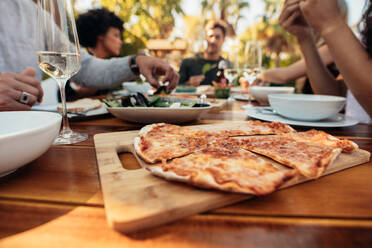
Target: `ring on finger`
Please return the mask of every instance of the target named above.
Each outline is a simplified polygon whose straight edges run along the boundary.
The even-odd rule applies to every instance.
[[[18,100],[19,102],[27,105],[29,103],[31,96],[31,94],[27,92],[23,91],[22,91],[20,96]]]

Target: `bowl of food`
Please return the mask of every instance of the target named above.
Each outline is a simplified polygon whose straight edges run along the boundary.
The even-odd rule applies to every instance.
[[[197,100],[188,98],[166,97],[157,96],[147,97],[139,93],[118,99],[110,100],[104,100],[107,109],[111,114],[120,119],[126,121],[145,124],[162,122],[173,123],[182,123],[194,120],[198,118],[202,114],[209,111],[212,107],[209,103],[199,103]]]
[[[143,94],[148,94],[148,93],[152,88],[152,86],[147,82],[126,82],[122,83],[123,88],[129,92],[130,94],[134,93],[138,93],[139,92]]]
[[[322,95],[294,94],[271,94],[268,96],[270,105],[276,113],[287,118],[296,120],[305,121],[316,121],[329,118],[336,115],[344,106],[346,101],[345,97]]]
[[[18,168],[34,160],[46,152],[56,137],[60,129],[61,121],[61,115],[57,113],[32,111],[13,111],[11,112],[0,112],[0,158],[0,176],[6,175],[12,172]]]
[[[271,94],[293,94],[295,90],[295,88],[293,87],[279,87],[259,86],[252,86],[250,89],[250,93],[254,98],[260,105],[269,105],[268,95]]]

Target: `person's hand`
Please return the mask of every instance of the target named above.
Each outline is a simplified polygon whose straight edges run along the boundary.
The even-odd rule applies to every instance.
[[[279,21],[280,25],[290,33],[295,36],[299,39],[305,39],[311,37],[312,33],[311,29],[307,23],[301,11],[300,4],[301,0],[286,0],[283,9],[279,18]]]
[[[196,87],[200,85],[200,84],[205,78],[205,76],[203,75],[197,75],[195,76],[191,76],[187,82],[186,84],[192,86]]]
[[[36,71],[33,67],[29,67],[21,73],[17,74],[7,72],[0,74],[0,111],[26,110],[30,110],[32,105],[34,105],[37,101],[42,102],[43,92],[39,80],[35,78]],[[26,95],[23,104],[21,101],[21,95]]]
[[[300,3],[300,8],[306,20],[311,27],[315,30],[322,35],[328,31],[337,29],[341,25],[345,25],[345,24],[340,14],[338,5],[337,0],[302,0]]]
[[[170,93],[177,85],[179,80],[179,76],[177,72],[175,72],[173,68],[164,60],[144,55],[136,56],[136,63],[139,68],[141,74],[146,77],[146,78],[151,85],[157,88],[160,86],[159,82],[155,78],[155,76],[163,76],[163,83],[168,82],[167,88],[167,92]]]
[[[264,80],[263,79],[258,77],[259,78],[256,78],[252,84],[252,86],[268,86],[269,84],[269,82]]]

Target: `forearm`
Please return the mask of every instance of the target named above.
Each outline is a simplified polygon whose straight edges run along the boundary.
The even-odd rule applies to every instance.
[[[265,81],[272,82],[283,83],[287,83],[298,79],[299,78],[307,75],[307,68],[304,59],[302,59],[284,68],[276,68],[265,71],[262,74],[261,79]],[[325,45],[317,49],[317,50],[324,65],[328,65],[333,62],[333,59],[329,52],[329,48]]]
[[[372,68],[372,60],[368,54],[349,28],[343,22],[333,28],[323,31],[322,34],[331,52],[338,67],[342,74],[348,88],[353,94],[358,101],[370,116],[372,116],[372,106],[371,102],[372,88],[371,72]]]
[[[307,75],[309,78],[312,89],[317,94],[341,95],[341,89],[339,84],[333,76],[329,71],[323,62],[317,50],[315,43],[312,38],[298,38],[299,42],[304,58],[306,66]]]
[[[261,79],[267,82],[284,83],[290,82],[292,77],[288,77],[287,68],[274,68],[262,72],[262,73],[260,76]]]
[[[81,70],[71,79],[75,82],[85,87],[92,88],[102,89],[111,88],[121,84],[121,82],[130,80],[136,77],[132,72],[129,66],[129,57],[118,58],[108,59],[98,59],[85,53],[82,53],[82,65]]]

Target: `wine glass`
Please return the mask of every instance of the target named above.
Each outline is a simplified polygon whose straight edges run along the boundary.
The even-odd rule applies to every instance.
[[[224,73],[224,74],[228,80],[230,85],[234,85],[239,73],[239,68],[238,64],[239,64],[238,58],[239,50],[239,40],[235,39],[229,39],[231,40],[227,40],[226,44],[227,50],[226,59],[227,57],[227,68],[225,68]]]
[[[226,77],[228,80],[229,84],[233,85],[235,80],[236,80],[239,74],[239,69],[237,68],[228,68],[224,70],[224,73]]]
[[[242,72],[246,80],[248,81],[249,87],[253,84],[260,73],[261,71],[262,62],[262,58],[261,45],[259,41],[250,41],[246,43],[244,51],[244,56],[245,60],[244,63],[244,67],[242,70]],[[248,102],[247,107],[252,107],[251,100],[251,94],[248,98]]]
[[[67,144],[71,144],[83,141],[87,139],[88,135],[72,131],[69,126],[66,106],[65,87],[66,83],[72,76],[78,72],[81,66],[81,61],[79,44],[71,2],[70,0],[38,0],[37,23],[37,35],[39,47],[37,52],[38,58],[38,64],[41,70],[57,81],[60,91],[61,96],[63,121],[62,128],[54,143],[55,145]]]

